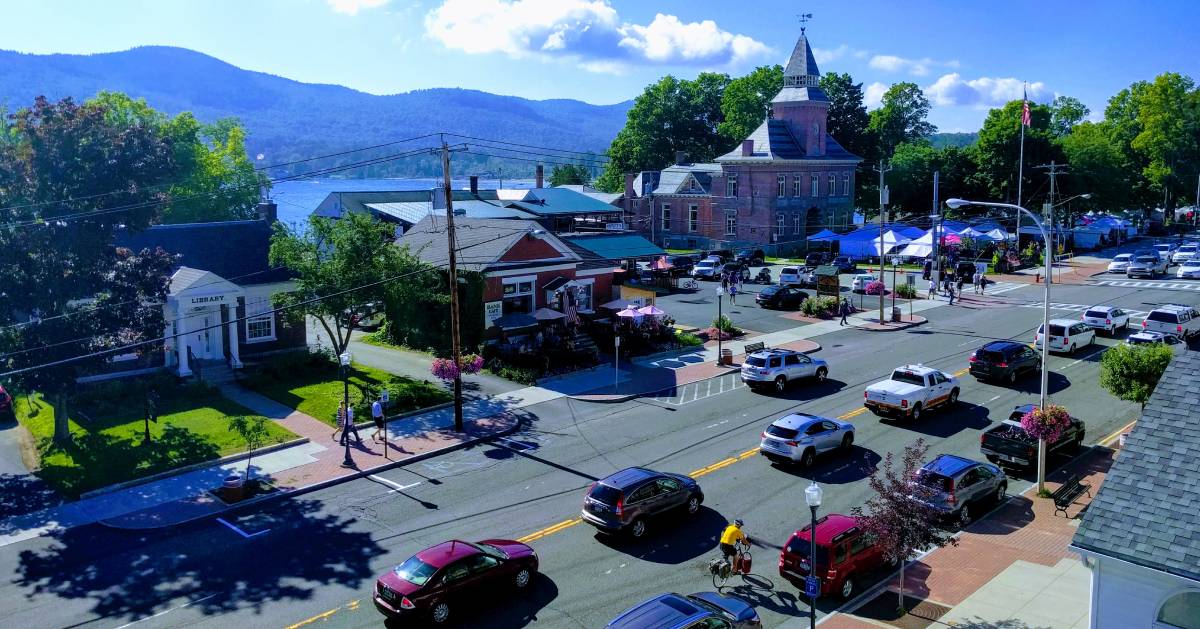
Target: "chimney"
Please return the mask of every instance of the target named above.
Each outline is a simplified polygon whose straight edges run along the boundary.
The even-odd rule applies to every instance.
[[[261,201],[257,206],[257,212],[259,220],[267,221],[269,223],[273,223],[277,221],[277,205],[271,200]]]
[[[634,184],[635,174],[631,173],[624,173],[624,195],[626,199],[631,199],[635,197]]]
[[[687,153],[683,151],[675,151],[675,165],[683,165],[687,163]]]
[[[743,141],[741,147],[741,156],[745,157],[749,157],[753,155],[754,149],[754,143],[753,139],[747,139]]]
[[[474,196],[478,196],[478,176],[473,175],[469,177],[470,193]]]
[[[543,187],[544,171],[544,166],[541,164],[537,164],[535,174],[535,187],[539,189]]]

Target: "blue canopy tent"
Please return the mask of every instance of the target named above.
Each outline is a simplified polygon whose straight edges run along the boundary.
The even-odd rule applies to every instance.
[[[810,236],[805,240],[813,242],[827,242],[835,239],[838,235],[834,232],[828,229],[824,229]]]

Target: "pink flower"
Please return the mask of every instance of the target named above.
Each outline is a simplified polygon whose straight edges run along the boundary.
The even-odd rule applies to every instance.
[[[1020,423],[1023,429],[1031,436],[1038,439],[1043,439],[1051,443],[1059,439],[1064,431],[1070,426],[1071,419],[1069,413],[1064,407],[1056,405],[1047,405],[1045,409],[1037,408],[1022,416]]]

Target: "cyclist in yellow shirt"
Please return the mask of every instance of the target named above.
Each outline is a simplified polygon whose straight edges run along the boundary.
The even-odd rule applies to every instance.
[[[733,523],[727,526],[722,533],[720,538],[719,547],[726,559],[731,560],[735,557],[737,552],[735,547],[735,543],[742,542],[749,545],[749,539],[741,529],[744,523],[741,519],[736,519]]]

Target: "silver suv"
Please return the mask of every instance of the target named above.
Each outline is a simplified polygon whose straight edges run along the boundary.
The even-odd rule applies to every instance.
[[[1194,307],[1181,304],[1164,304],[1149,313],[1142,323],[1143,331],[1159,332],[1163,334],[1174,336],[1185,341],[1195,335],[1200,333],[1200,313]]]
[[[966,525],[978,514],[983,514],[985,505],[995,505],[1004,500],[1007,489],[1007,477],[999,467],[953,455],[942,454],[922,467],[917,474],[916,481],[931,490],[927,504],[945,514],[950,522]]]
[[[753,390],[763,386],[773,386],[777,392],[783,393],[791,381],[807,378],[812,378],[822,383],[828,375],[828,366],[825,360],[811,358],[802,352],[784,349],[762,349],[748,355],[741,369],[741,380]]]
[[[855,430],[853,424],[844,421],[797,413],[785,416],[772,423],[761,435],[760,453],[773,462],[799,463],[803,467],[811,467],[817,455],[833,451],[849,454],[853,446]]]

